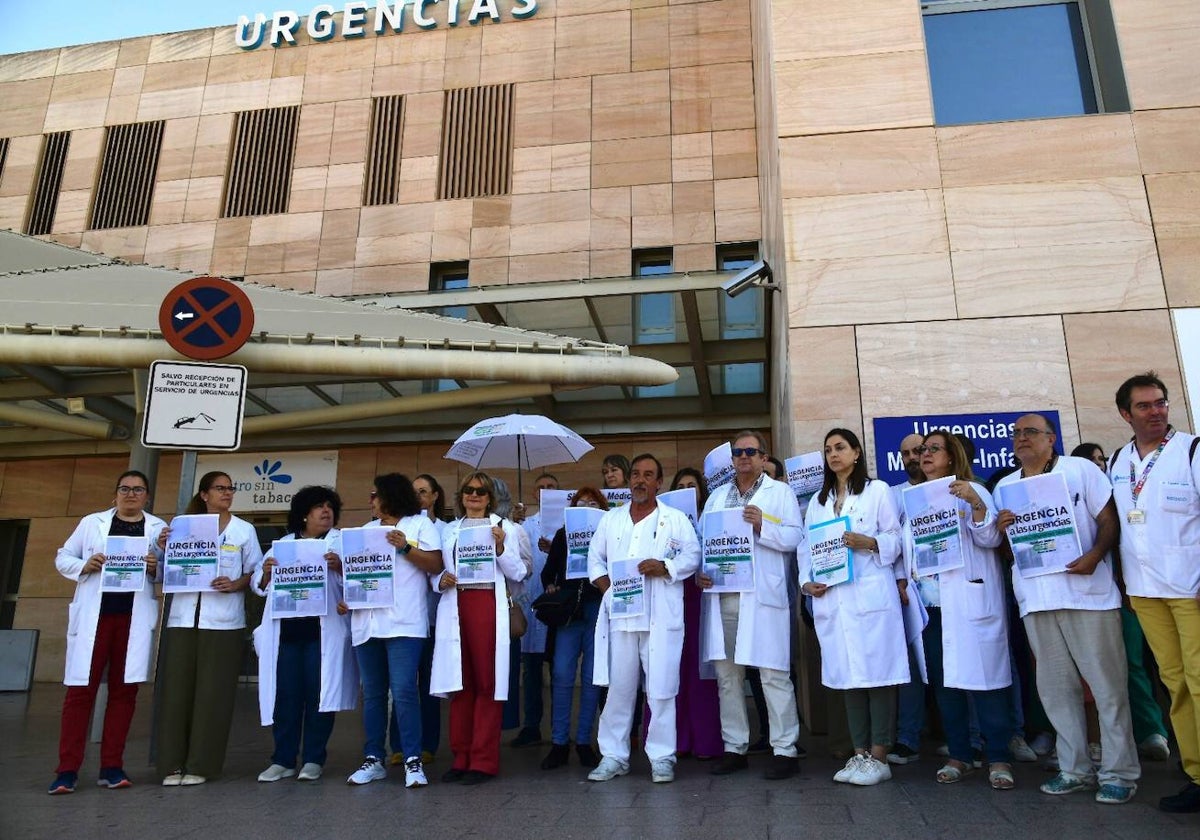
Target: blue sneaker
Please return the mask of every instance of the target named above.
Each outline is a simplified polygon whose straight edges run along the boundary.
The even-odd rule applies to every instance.
[[[47,792],[51,795],[68,794],[75,792],[77,781],[77,773],[68,771],[59,773],[49,787]]]
[[[1107,804],[1123,804],[1129,802],[1133,797],[1137,789],[1136,784],[1131,783],[1127,786],[1110,783],[1106,783],[1101,785],[1095,796],[1096,802]]]
[[[1078,778],[1061,772],[1040,786],[1041,792],[1053,795],[1064,795],[1094,789],[1096,785],[1093,779],[1087,778]]]
[[[119,789],[131,787],[132,783],[122,768],[100,768],[97,785],[101,787],[106,787],[110,789]]]

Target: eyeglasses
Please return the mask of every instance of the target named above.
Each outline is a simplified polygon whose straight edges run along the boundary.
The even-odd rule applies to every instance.
[[[464,487],[461,492],[464,497],[468,496],[485,497],[489,495],[489,491],[483,487]]]
[[[1165,398],[1150,402],[1140,402],[1133,405],[1133,408],[1138,411],[1143,412],[1153,409],[1164,410],[1169,408],[1169,401]]]
[[[369,499],[373,500],[377,498],[378,494],[376,490],[371,490],[369,493]]]
[[[946,447],[939,444],[931,444],[929,445],[924,445],[917,447],[915,451],[919,454],[936,453],[946,451]]]
[[[1051,435],[1053,432],[1043,429],[1028,427],[1026,428],[1015,428],[1012,433],[1012,440],[1018,440],[1023,438],[1034,439],[1040,435]]]
[[[750,457],[754,457],[760,454],[766,454],[766,451],[753,447],[748,447],[744,448],[732,448],[731,451],[733,457],[740,457],[745,456]]]
[[[127,495],[140,496],[147,493],[147,488],[140,486],[131,486],[121,485],[117,487],[117,492],[121,495]]]
[[[209,491],[211,492],[226,493],[236,493],[236,487],[229,485],[221,485],[215,484],[210,486]]]

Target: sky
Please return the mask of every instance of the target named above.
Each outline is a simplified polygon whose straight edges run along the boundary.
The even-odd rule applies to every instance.
[[[305,2],[281,0],[131,0],[0,0],[0,55],[170,32],[235,24],[240,14],[251,18],[257,11],[269,14],[280,9],[295,9],[305,15],[311,6]]]

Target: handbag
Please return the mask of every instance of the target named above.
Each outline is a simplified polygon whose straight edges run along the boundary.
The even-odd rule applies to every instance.
[[[537,619],[549,627],[558,627],[566,625],[578,615],[581,604],[583,586],[576,586],[573,591],[569,588],[559,588],[553,593],[545,592],[532,602],[532,608]]]
[[[524,611],[521,605],[513,600],[510,595],[509,600],[509,628],[510,638],[517,639],[525,635],[528,629],[528,621]]]

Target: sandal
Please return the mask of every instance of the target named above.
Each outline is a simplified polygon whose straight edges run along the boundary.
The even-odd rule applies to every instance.
[[[946,763],[936,774],[936,781],[940,784],[951,784],[959,782],[974,772],[973,768],[969,765],[965,765],[960,767],[950,763]]]
[[[989,769],[989,782],[993,790],[1003,791],[1004,790],[1011,790],[1016,786],[1011,768],[1007,765],[992,765]]]

